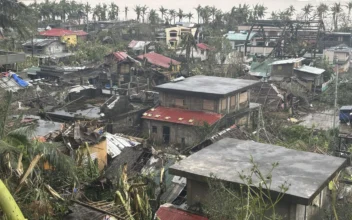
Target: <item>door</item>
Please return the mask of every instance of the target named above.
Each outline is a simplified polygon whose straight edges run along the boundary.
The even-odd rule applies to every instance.
[[[170,141],[170,127],[166,126],[163,126],[163,140],[165,144],[168,144]]]

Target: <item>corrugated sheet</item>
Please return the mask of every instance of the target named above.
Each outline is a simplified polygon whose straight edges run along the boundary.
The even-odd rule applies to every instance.
[[[246,41],[248,33],[238,33],[230,32],[226,34],[225,35],[225,36],[228,40],[233,41]],[[252,32],[249,36],[248,40],[252,40],[252,38],[258,33]]]
[[[308,66],[304,65],[298,68],[295,68],[295,70],[308,73],[316,75],[320,75],[324,72],[326,71],[324,69]]]
[[[200,43],[196,45],[198,46],[197,47],[201,50],[214,50],[214,48],[213,48],[208,45],[204,43]]]
[[[83,31],[73,31],[65,29],[56,28],[52,28],[52,29],[40,32],[39,34],[43,36],[47,36],[58,37],[68,35],[73,35],[82,36],[87,35],[87,33]]]
[[[115,52],[113,53],[118,62],[125,60],[128,56],[129,55],[125,52],[123,52],[117,51],[119,52]]]
[[[306,59],[302,57],[300,58],[295,58],[283,60],[279,60],[272,63],[269,65],[277,65],[288,64],[300,62]]]
[[[148,110],[148,111],[143,114],[142,118],[152,120],[161,121],[180,124],[189,125],[202,126],[204,122],[209,123],[207,124],[212,125],[218,121],[222,118],[221,114],[207,112],[186,110],[175,108],[168,108],[160,106],[156,108]]]
[[[26,46],[32,46],[32,42],[33,44],[33,46],[37,46],[41,47],[46,46],[56,41],[57,41],[59,40],[49,39],[33,39],[33,43],[32,40],[29,40],[27,41],[23,44],[21,45]]]
[[[134,147],[141,144],[139,142],[133,141],[126,138],[118,135],[114,135],[109,133],[105,133],[105,135],[107,142],[107,146],[108,154],[113,158],[114,158],[119,155],[124,148],[129,147]]]
[[[143,61],[145,59],[151,64],[157,66],[165,68],[170,68],[170,65],[180,65],[181,63],[173,59],[162,55],[154,52],[151,52],[149,53],[141,55],[140,55],[136,58]]]

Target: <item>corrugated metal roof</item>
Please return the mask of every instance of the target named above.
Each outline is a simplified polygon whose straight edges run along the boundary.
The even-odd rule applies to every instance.
[[[24,46],[32,46],[32,42],[34,46],[38,46],[41,47],[46,46],[52,43],[58,41],[56,42],[60,42],[58,40],[50,39],[33,39],[33,43],[32,40],[29,40],[25,42],[25,43],[21,45]]]
[[[0,80],[0,88],[5,90],[15,92],[21,89],[26,88],[21,86],[11,77],[1,77]],[[31,84],[28,85],[31,86]]]
[[[129,43],[128,48],[130,48],[134,50],[144,50],[144,47],[149,44],[150,44],[150,41],[139,41],[133,40]]]
[[[117,135],[118,134],[114,135],[109,133],[105,133],[105,135],[107,142],[107,150],[109,155],[113,158],[114,158],[119,155],[124,148],[129,147],[134,147],[138,145],[140,145],[140,143],[136,141],[133,141],[124,137]]]
[[[39,34],[43,36],[47,36],[58,37],[68,35],[73,35],[82,36],[87,35],[87,33],[81,30],[79,31],[73,31],[65,29],[56,28],[52,28],[52,29],[40,32]]]
[[[271,59],[267,59],[262,62],[252,62],[252,63],[249,70],[249,74],[253,76],[262,76],[260,77],[270,76],[270,68],[271,68],[270,64],[275,61]]]
[[[325,69],[318,68],[304,65],[302,66],[293,70],[295,70],[308,73],[317,75],[321,75],[324,71],[325,73]]]
[[[288,64],[300,62],[306,59],[302,57],[300,58],[295,58],[283,60],[279,60],[272,63],[269,65],[275,65]]]
[[[165,204],[161,206],[156,213],[157,217],[161,220],[208,220],[208,218],[204,217],[199,215],[193,214],[184,210],[174,208],[173,206],[169,204]]]
[[[214,50],[214,48],[213,48],[208,45],[204,43],[200,43],[196,45],[198,46],[197,47],[201,50]]]
[[[225,36],[228,40],[233,41],[246,41],[248,35],[247,31],[246,33],[238,33],[230,32],[226,34],[225,35]],[[252,40],[253,37],[257,35],[257,33],[255,32],[251,32],[249,36],[248,40]]]
[[[123,52],[117,51],[119,52],[114,52],[113,54],[117,60],[119,62],[125,60],[128,56],[129,55],[125,52]]]
[[[168,108],[160,106],[156,108],[154,108],[149,110],[143,114],[142,118],[150,120],[162,121],[167,122],[195,126],[203,126],[203,122],[209,123],[207,124],[212,125],[218,121],[222,118],[221,114],[207,112],[186,110],[175,108]]]
[[[180,62],[168,57],[162,55],[154,52],[151,52],[146,54],[140,55],[137,58],[137,59],[142,60],[147,59],[147,60],[150,64],[165,68],[170,68],[170,65],[178,65],[182,64]]]

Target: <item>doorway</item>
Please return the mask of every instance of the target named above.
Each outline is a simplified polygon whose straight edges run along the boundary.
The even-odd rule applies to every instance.
[[[168,126],[163,126],[163,140],[165,144],[168,144],[170,141],[170,127]]]

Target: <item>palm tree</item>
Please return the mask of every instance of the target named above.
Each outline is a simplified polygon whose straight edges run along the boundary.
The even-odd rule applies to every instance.
[[[28,19],[28,15],[32,14],[33,11],[23,3],[16,0],[1,0],[0,3],[0,28],[12,28],[14,29],[23,36],[28,35],[29,31],[28,27],[32,26],[32,24],[33,20]],[[20,15],[21,16],[26,16],[27,19],[19,20]]]
[[[193,18],[193,15],[190,11],[187,15],[186,13],[186,17],[189,19],[189,23],[190,23],[192,18]]]
[[[171,17],[169,18],[174,20],[174,24],[175,24],[176,12],[174,9],[170,9],[169,12],[170,16]]]
[[[98,19],[99,22],[101,19],[101,15],[102,7],[100,3],[98,4],[97,4],[95,8],[93,10],[93,18],[94,20]]]
[[[200,22],[200,16],[202,9],[201,5],[199,5],[195,8],[197,12],[198,21],[198,25]]]
[[[107,19],[106,14],[108,6],[104,3],[102,5],[101,15],[101,19],[104,21],[108,20]]]
[[[128,7],[126,5],[125,7],[125,11],[124,9],[125,15],[125,20],[127,20],[128,11],[129,11]]]
[[[209,23],[209,19],[211,15],[210,14],[210,10],[209,6],[207,6],[202,9],[200,14],[202,18],[203,22],[203,23],[207,24]]]
[[[325,16],[325,14],[329,9],[329,8],[326,4],[322,3],[320,3],[316,10],[317,10],[317,14],[320,20],[323,20]]]
[[[162,6],[159,8],[159,10],[161,14],[161,19],[164,19],[164,15],[167,13],[168,9],[167,9]]]
[[[350,16],[352,8],[352,1],[348,2],[348,4],[346,6],[348,10],[348,21],[350,21]]]
[[[302,8],[303,13],[304,13],[303,15],[306,21],[309,19],[309,15],[311,14],[313,7],[311,4],[308,4],[303,7],[305,8]]]
[[[151,9],[149,13],[149,15],[148,19],[151,25],[152,24],[156,24],[158,20],[158,13],[157,15],[156,10],[152,9]]]
[[[141,11],[142,13],[142,7],[138,5],[136,6],[135,6],[133,10],[134,10],[137,16],[136,20],[139,21],[140,21]]]
[[[341,3],[334,3],[334,4],[331,8],[332,13],[333,17],[334,30],[336,31],[338,28],[338,19],[339,15],[342,11]]]
[[[179,9],[177,13],[177,17],[179,18],[179,22],[181,22],[181,21],[184,16],[183,10],[181,9]]]
[[[85,14],[86,18],[87,31],[88,33],[89,18],[89,14],[91,11],[91,7],[88,2],[87,2],[84,7]]]
[[[116,14],[116,9],[117,5],[115,3],[111,2],[110,6],[110,10],[108,16],[110,21],[111,20],[115,20],[116,16],[115,18]]]
[[[214,21],[215,20],[215,16],[217,12],[217,10],[215,6],[213,6],[210,8],[210,12],[212,16],[212,20]]]
[[[143,24],[145,20],[145,16],[147,12],[148,7],[145,5],[141,8],[143,22]]]
[[[183,34],[181,38],[181,44],[182,48],[181,51],[184,51],[185,49],[186,55],[186,62],[187,74],[189,74],[189,68],[190,56],[193,49],[195,49],[197,52],[197,44],[195,39],[192,33],[188,32],[188,33]]]

